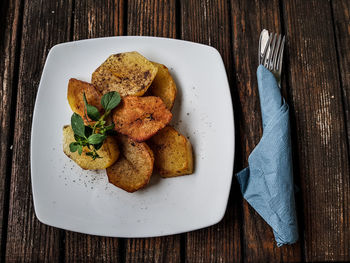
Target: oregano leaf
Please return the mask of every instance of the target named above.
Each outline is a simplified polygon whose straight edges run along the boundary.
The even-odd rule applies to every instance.
[[[121,98],[118,92],[114,91],[107,93],[102,96],[101,100],[101,104],[103,108],[107,111],[110,111],[116,107],[120,103],[121,99]]]
[[[103,143],[104,139],[105,141],[106,136],[101,134],[91,134],[93,135],[89,136],[88,140],[87,140],[89,144],[94,144],[94,145],[98,144]]]
[[[87,114],[90,119],[94,121],[98,121],[100,118],[100,114],[97,108],[89,104],[88,103],[84,92],[83,94],[83,98],[86,111]]]
[[[71,125],[74,132],[74,134],[75,134],[81,137],[85,137],[85,127],[84,122],[81,116],[74,112],[71,118]]]
[[[74,142],[70,143],[69,147],[71,152],[75,152],[78,150],[79,144],[77,142]]]
[[[78,154],[81,155],[83,150],[83,146],[82,145],[78,145]]]

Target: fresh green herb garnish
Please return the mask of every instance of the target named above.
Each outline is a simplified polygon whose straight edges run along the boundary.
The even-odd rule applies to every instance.
[[[97,108],[93,106],[88,104],[85,94],[84,92],[83,97],[83,99],[85,107],[84,112],[86,118],[86,114],[87,112],[87,116],[92,120],[97,122],[100,117],[100,114]]]
[[[120,103],[121,99],[121,98],[118,92],[109,92],[102,97],[101,102],[102,107],[107,111],[110,111],[116,107]]]
[[[109,125],[105,126],[106,122],[105,120],[110,113],[114,108],[118,106],[121,100],[120,96],[118,92],[110,92],[102,96],[101,101],[101,106],[105,109],[105,113],[101,116],[101,115],[97,108],[89,104],[88,103],[86,98],[85,93],[83,94],[84,108],[84,115],[87,121],[89,117],[90,119],[96,122],[91,124],[85,125],[83,119],[79,114],[73,113],[71,120],[71,124],[74,134],[75,142],[72,142],[69,147],[71,152],[76,152],[77,150],[80,156],[82,153],[83,147],[87,147],[90,151],[85,154],[91,156],[94,161],[97,158],[102,158],[98,155],[97,150],[101,148],[104,141],[110,133],[112,133],[114,128],[114,124]]]
[[[85,129],[84,122],[80,115],[73,113],[73,114],[71,118],[71,125],[75,135],[82,137],[86,136],[85,135]]]

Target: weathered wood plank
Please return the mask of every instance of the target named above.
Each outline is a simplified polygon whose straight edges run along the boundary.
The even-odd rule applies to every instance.
[[[112,0],[104,1],[87,1],[75,0],[74,10],[73,31],[73,40],[78,40],[87,38],[104,37],[123,34],[123,5],[124,7],[123,1],[116,1]],[[111,238],[86,235],[68,231],[66,231],[65,238],[65,262],[119,262],[120,260],[119,240],[116,238]]]
[[[345,261],[350,260],[350,228],[349,224],[350,210],[349,198],[350,194],[349,175],[349,157],[346,142],[346,133],[344,113],[342,106],[341,87],[340,83],[332,18],[331,6],[329,1],[311,0],[307,1],[283,1],[285,28],[288,38],[289,64],[287,73],[290,89],[292,113],[295,121],[299,169],[302,192],[302,197],[304,201],[304,220],[305,228],[304,233],[305,261]]]
[[[239,115],[235,122],[239,125],[238,137],[239,143],[242,148],[236,155],[243,156],[237,165],[241,169],[247,166],[247,160],[249,155],[260,140],[262,133],[262,128],[260,106],[256,75],[256,70],[258,65],[257,54],[260,33],[263,27],[273,32],[281,33],[281,28],[279,4],[277,0],[270,1],[268,5],[260,1],[231,1],[232,17],[233,50],[236,75],[236,84],[235,88],[239,99],[235,109]],[[244,255],[244,260],[248,262],[278,262],[282,261],[293,262],[301,262],[300,243],[290,246],[277,247],[271,228],[265,222],[246,201],[243,201]]]
[[[16,58],[19,48],[20,28],[22,16],[21,4],[20,0],[15,1],[3,1],[0,5],[0,24],[4,25],[0,30],[0,37],[2,40],[0,43],[0,81],[1,85],[0,90],[0,122],[1,126],[0,131],[0,206],[0,228],[1,248],[5,248],[6,238],[6,233],[8,206],[8,183],[10,179],[10,164],[12,152],[11,149],[13,120],[12,107],[15,102],[13,98],[16,94],[16,86],[17,81],[15,68],[18,61]],[[0,261],[4,256],[4,250],[0,248]]]
[[[116,238],[100,237],[89,235],[82,234],[66,231],[65,240],[65,262],[120,262],[119,240]]]
[[[18,89],[16,109],[13,150],[12,171],[10,193],[8,226],[6,252],[6,259],[10,262],[59,262],[60,243],[59,230],[42,224],[35,218],[32,197],[30,179],[30,131],[33,109],[37,90],[43,66],[48,52],[51,47],[57,43],[69,40],[71,9],[71,1],[37,1],[25,1],[24,5],[23,28],[20,57]]]
[[[127,35],[143,35],[176,38],[176,25],[175,21],[176,11],[175,0],[156,0],[142,1],[132,0],[128,2],[128,14]]]
[[[128,16],[127,35],[145,35],[176,38],[175,7],[175,0],[169,0],[163,1],[159,0],[141,1],[132,0],[128,2]],[[141,239],[125,239],[126,244],[125,247],[126,250],[125,255],[126,262],[180,262],[180,235],[173,236]]]
[[[155,238],[137,239],[126,239],[126,247],[125,262],[133,262],[137,263],[142,262],[180,262],[180,235],[175,236],[159,237]]]
[[[90,0],[86,1],[80,0],[76,0],[74,7],[74,19],[73,40],[87,39],[90,38],[105,37],[117,35],[123,35],[124,15],[124,0],[119,0],[97,1]]]
[[[241,230],[236,222],[240,217],[237,207],[237,202],[236,193],[231,193],[231,199],[228,204],[226,213],[222,221],[214,226],[188,233],[186,239],[185,247],[186,251],[185,258],[185,262],[242,262],[240,232]],[[234,187],[233,191],[239,191],[238,187]]]
[[[230,33],[230,7],[227,1],[181,1],[181,38],[192,41],[210,45],[218,49],[223,58],[232,88],[234,87],[233,80],[234,71],[233,70],[231,38]],[[211,227],[193,232],[187,234],[185,247],[186,249],[186,262],[240,262],[242,258],[241,251],[240,224],[241,226],[239,207],[241,200],[236,180],[233,180],[233,184],[231,194],[231,198],[224,219],[219,223]]]
[[[340,74],[344,101],[344,108],[346,116],[346,122],[348,141],[349,152],[350,150],[350,92],[350,54],[348,50],[350,46],[350,1],[344,0],[332,0],[333,15],[335,30],[337,46],[339,64],[340,68]]]

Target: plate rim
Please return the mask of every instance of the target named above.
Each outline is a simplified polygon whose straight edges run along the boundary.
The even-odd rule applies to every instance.
[[[190,232],[212,226],[220,222],[226,214],[229,198],[232,187],[232,181],[234,176],[235,150],[235,125],[233,104],[230,84],[228,80],[228,76],[224,62],[220,53],[215,47],[208,45],[191,41],[164,37],[144,36],[116,36],[84,39],[59,43],[51,47],[47,55],[40,79],[36,95],[32,119],[30,143],[30,164],[31,180],[34,209],[36,217],[41,223],[61,229],[78,233],[87,234],[97,236],[129,238],[144,238],[166,236]],[[232,129],[231,137],[232,141],[232,158],[231,176],[229,177],[228,188],[224,196],[225,198],[225,203],[222,210],[218,213],[214,220],[208,220],[208,223],[200,225],[197,227],[183,227],[187,230],[175,231],[164,231],[164,234],[161,233],[149,235],[118,235],[100,234],[93,231],[82,231],[69,227],[57,224],[50,223],[47,217],[42,217],[39,211],[38,196],[37,198],[34,189],[34,172],[33,170],[35,165],[33,159],[34,154],[33,137],[35,129],[35,122],[38,113],[37,104],[39,94],[43,88],[42,83],[43,76],[47,69],[47,64],[55,50],[67,46],[73,45],[86,42],[101,41],[112,39],[132,39],[136,40],[151,39],[165,41],[172,41],[191,45],[200,46],[209,49],[214,52],[219,59],[220,63],[219,64],[225,74],[225,81],[227,84],[228,97],[229,107],[229,114],[231,118],[230,125]]]

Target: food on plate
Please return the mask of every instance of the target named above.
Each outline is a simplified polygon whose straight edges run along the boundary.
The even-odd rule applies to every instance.
[[[96,151],[100,157],[93,160],[90,158],[92,157],[86,154],[90,151],[87,146],[83,147],[81,155],[76,151],[71,153],[70,144],[75,141],[74,132],[71,126],[69,125],[63,127],[63,150],[66,155],[80,166],[81,168],[89,170],[105,169],[110,166],[118,159],[119,155],[119,151],[118,144],[115,138],[111,136],[107,137],[102,146]]]
[[[147,94],[155,96],[160,97],[166,105],[167,109],[171,110],[174,104],[175,98],[176,98],[177,90],[176,85],[168,69],[165,65],[154,62],[152,62],[158,69],[158,70],[157,74],[148,91],[147,90]]]
[[[118,160],[111,166],[107,170],[107,174],[109,182],[114,185],[128,192],[134,192],[142,188],[147,185],[149,181],[152,174],[153,169],[154,159],[153,153],[146,143],[142,142],[140,143],[136,142],[125,136],[119,134],[118,139],[120,147],[120,156]]]
[[[100,103],[101,97],[102,96],[100,92],[91,84],[74,78],[69,79],[68,87],[67,98],[72,111],[78,114],[82,117],[85,118],[84,109],[84,105],[83,96],[85,92],[85,94],[86,98],[90,105],[94,106],[100,111],[104,110],[103,109]],[[84,121],[91,121],[90,117],[88,119]]]
[[[159,130],[166,126],[171,121],[172,115],[163,102],[159,97],[150,96],[146,97],[128,96],[124,97],[120,106],[113,112],[113,123],[114,121],[116,131],[123,134],[136,141],[141,142],[147,140]]]
[[[69,146],[70,152],[75,152],[77,151],[80,156],[83,151],[83,147],[85,147],[85,155],[90,156],[94,160],[98,158],[103,158],[98,154],[98,150],[102,147],[108,135],[113,134],[114,124],[108,122],[109,115],[112,110],[120,103],[121,98],[117,92],[110,92],[102,96],[101,100],[101,104],[105,111],[102,116],[97,108],[89,104],[86,98],[85,93],[83,93],[84,111],[84,115],[93,121],[84,122],[83,118],[79,115],[77,113],[73,113],[71,120],[71,127],[74,134],[73,139]]]
[[[155,168],[158,173],[163,177],[172,177],[189,174],[193,173],[193,162],[192,147],[190,141],[186,137],[177,132],[172,126],[168,126],[161,130],[154,136],[149,140],[149,145],[154,153],[155,163]]]
[[[114,185],[128,192],[134,192],[145,187],[149,182],[154,169],[164,178],[174,177],[193,173],[193,165],[192,146],[188,139],[179,133],[172,126],[167,126],[172,118],[171,110],[174,104],[177,92],[176,85],[167,67],[156,62],[151,62],[136,51],[111,55],[92,73],[91,84],[74,78],[69,79],[67,97],[70,106],[74,113],[71,117],[71,124],[63,127],[63,152],[83,169],[93,170],[106,169],[109,183]]]
[[[123,97],[128,95],[141,96],[145,93],[151,84],[157,73],[158,68],[155,66],[148,60],[136,51],[132,52],[128,52],[116,54],[109,56],[105,62],[104,62],[93,72],[91,80],[92,84],[103,94],[112,91],[116,91]]]

